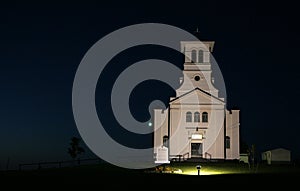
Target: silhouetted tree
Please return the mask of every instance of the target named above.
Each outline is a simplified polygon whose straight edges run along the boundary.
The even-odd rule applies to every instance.
[[[256,146],[257,145],[253,144],[248,148],[249,163],[250,166],[249,167],[252,165],[252,167],[255,167],[256,157]]]
[[[70,155],[74,160],[78,158],[79,155],[85,152],[85,151],[80,145],[80,141],[82,140],[76,137],[72,137],[71,139],[70,146],[68,149],[68,152]]]

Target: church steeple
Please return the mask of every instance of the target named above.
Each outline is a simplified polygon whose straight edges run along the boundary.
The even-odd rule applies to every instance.
[[[213,50],[214,46],[214,41],[181,41],[181,52],[185,55],[184,72],[183,70],[184,76],[182,83],[182,86],[178,89],[177,94],[181,94],[191,90],[193,88],[199,88],[213,95],[218,97],[218,90],[213,87],[213,80],[211,76],[212,71],[211,68],[211,54]]]

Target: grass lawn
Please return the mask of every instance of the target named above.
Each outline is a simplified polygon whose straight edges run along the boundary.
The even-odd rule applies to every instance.
[[[291,185],[299,182],[294,182],[295,178],[300,174],[300,167],[293,165],[259,165],[251,168],[246,164],[235,163],[231,162],[221,163],[201,163],[200,177],[196,168],[197,163],[188,163],[172,163],[164,166],[165,171],[160,172],[154,169],[140,170],[133,170],[121,168],[109,164],[87,165],[77,166],[65,168],[48,169],[0,172],[0,178],[1,184],[8,184],[11,186],[40,184],[52,186],[59,185],[66,185],[72,187],[82,185],[92,185],[101,186],[108,185],[112,188],[118,188],[122,187],[142,184],[148,187],[152,186],[156,187],[157,185],[166,186],[164,185],[172,186],[180,184],[189,185],[196,184],[194,185],[210,186],[216,184],[221,184],[232,185],[239,184],[257,187],[258,184],[265,184],[276,183],[277,186]]]
[[[298,166],[290,164],[279,164],[275,165],[259,164],[252,166],[247,165],[249,164],[230,162],[225,162],[223,163],[201,163],[203,164],[195,163],[173,163],[169,165],[166,165],[166,167],[172,170],[176,173],[186,175],[198,175],[198,171],[196,168],[197,165],[201,165],[200,174],[201,175],[213,175],[236,174],[299,174],[300,176],[300,168],[299,164]]]

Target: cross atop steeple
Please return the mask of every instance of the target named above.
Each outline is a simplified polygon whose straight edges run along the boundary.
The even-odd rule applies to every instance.
[[[200,32],[198,28],[198,26],[194,32],[194,34],[199,40],[200,36]]]

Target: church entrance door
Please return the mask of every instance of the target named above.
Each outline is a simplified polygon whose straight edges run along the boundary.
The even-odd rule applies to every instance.
[[[202,157],[202,143],[191,143],[191,157]]]

